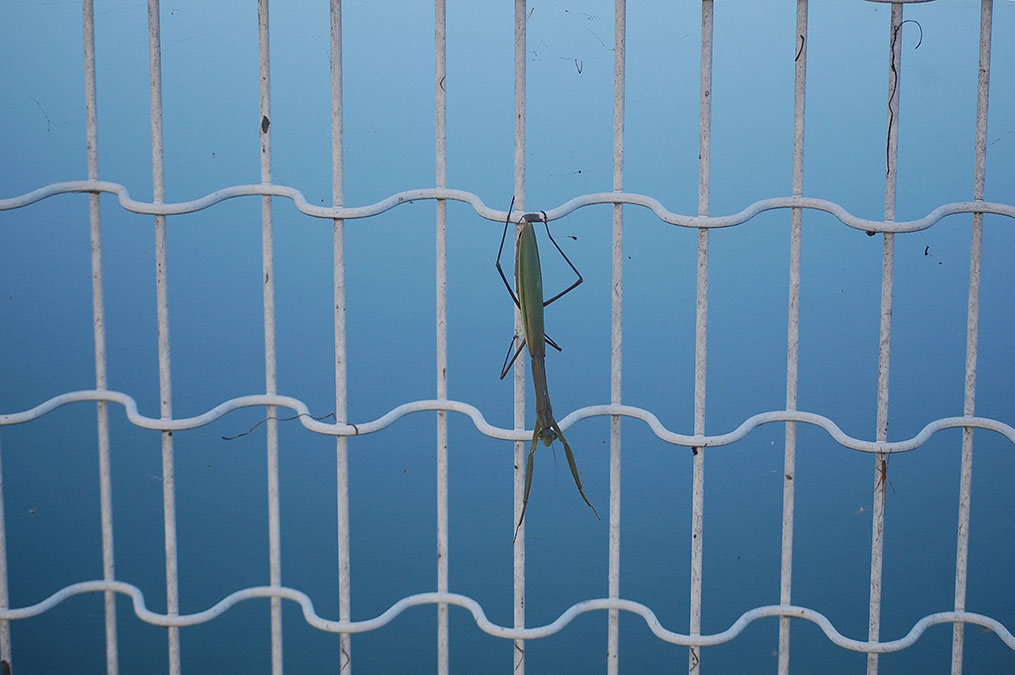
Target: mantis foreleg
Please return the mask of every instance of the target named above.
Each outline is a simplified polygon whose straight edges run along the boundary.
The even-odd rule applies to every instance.
[[[563,443],[568,464],[578,490],[584,501],[593,511],[598,520],[602,520],[597,511],[584,492],[582,484],[573,453],[556,420],[551,420],[551,425],[558,438]],[[514,534],[513,543],[516,539],[518,532],[523,521],[527,507],[530,492],[533,473],[534,452],[537,446],[540,437],[538,427],[534,432],[532,441],[527,458],[522,508],[519,520]]]
[[[539,431],[538,427],[534,432],[532,441],[527,459],[524,492],[521,512],[518,524],[517,524],[512,543],[517,539],[518,532],[523,521],[527,507],[531,485],[533,472],[533,462],[534,454],[539,438]],[[570,451],[568,451],[569,455],[569,461],[573,464],[573,458],[570,457]]]
[[[566,457],[573,477],[580,494],[587,505],[592,509],[598,520],[602,520],[597,511],[584,492],[574,457],[571,449],[556,420],[551,420],[551,424],[559,439],[564,446]]]

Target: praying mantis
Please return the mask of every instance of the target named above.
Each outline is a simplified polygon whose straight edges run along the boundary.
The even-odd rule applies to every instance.
[[[502,380],[527,344],[529,350],[536,401],[537,416],[526,466],[524,492],[521,513],[512,541],[517,539],[518,532],[525,516],[532,482],[534,452],[540,440],[547,448],[558,438],[562,442],[570,469],[580,495],[600,521],[599,514],[584,492],[572,450],[553,415],[548,392],[545,365],[546,343],[559,351],[560,347],[544,333],[544,307],[568,293],[583,282],[581,274],[561,249],[550,233],[545,212],[524,214],[519,222],[522,226],[516,241],[515,270],[515,290],[511,287],[500,263],[514,202],[512,197],[496,262],[496,267],[515,304],[520,310],[525,339],[511,355],[518,337],[513,335],[500,376]],[[577,280],[570,286],[548,300],[543,301],[542,278],[537,244],[533,224],[536,220],[543,222],[550,240],[577,276]]]

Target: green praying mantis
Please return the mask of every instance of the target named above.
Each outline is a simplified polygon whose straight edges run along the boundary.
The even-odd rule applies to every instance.
[[[601,521],[599,514],[584,492],[572,450],[553,415],[548,392],[545,365],[546,343],[561,352],[560,347],[544,333],[544,307],[570,292],[584,281],[581,274],[559,246],[550,233],[545,212],[524,214],[519,221],[522,227],[516,240],[515,271],[515,290],[511,287],[500,263],[514,204],[513,197],[506,219],[496,263],[496,267],[515,304],[520,310],[524,334],[523,341],[511,355],[518,337],[513,335],[500,376],[504,378],[526,345],[529,350],[536,401],[537,416],[526,466],[524,492],[521,513],[514,535],[515,540],[525,516],[532,482],[534,452],[540,440],[547,448],[558,438],[563,444],[570,470],[581,497]],[[550,240],[577,276],[577,280],[564,290],[547,300],[543,301],[542,278],[537,243],[532,222],[543,222]]]

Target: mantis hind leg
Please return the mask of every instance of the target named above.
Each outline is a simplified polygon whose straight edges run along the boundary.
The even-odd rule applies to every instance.
[[[577,279],[573,284],[544,302],[544,307],[565,295],[575,288],[583,282],[583,277],[575,266],[566,255],[551,234],[548,225],[548,220],[545,212],[541,212],[542,218],[548,237],[558,251],[562,256],[572,270],[576,274]]]
[[[519,345],[512,355],[515,343],[518,339],[517,335],[512,337],[499,378],[503,380],[510,369],[517,359],[525,345],[525,339],[521,340]]]
[[[553,429],[564,446],[566,457],[573,477],[579,492],[586,504],[592,509],[598,520],[602,520],[597,511],[584,492],[574,457],[573,453],[556,420],[551,420]]]
[[[534,433],[527,460],[524,491],[521,513],[512,542],[513,544],[517,538],[518,533],[525,516],[531,486],[533,471],[533,460],[534,454],[539,438],[537,429]]]
[[[515,344],[519,339],[517,335],[514,335],[509,345],[499,377],[499,379],[503,380],[519,356],[526,344],[524,339],[521,340],[519,345],[512,355],[512,350]],[[549,345],[558,351],[563,351],[550,337],[544,334],[544,338]]]
[[[500,261],[502,254],[511,215],[515,201],[515,197],[513,195],[508,211],[497,257],[495,264],[496,268],[512,298],[515,305],[520,308],[520,303],[515,291],[511,286],[501,266]]]

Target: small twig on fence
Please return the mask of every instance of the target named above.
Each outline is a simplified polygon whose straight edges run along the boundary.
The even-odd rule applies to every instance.
[[[335,419],[335,413],[330,413],[320,417],[315,417],[305,413],[301,413],[293,416],[283,418],[275,416],[269,416],[261,420],[251,427],[245,432],[232,436],[222,436],[221,439],[228,441],[234,440],[248,435],[252,432],[259,426],[269,420],[284,421],[291,421],[303,416],[307,416],[316,421],[322,421],[330,418]],[[355,425],[350,425],[356,429]]]
[[[889,171],[890,157],[891,131],[894,120],[894,113],[892,105],[898,89],[898,73],[895,61],[895,45],[898,38],[898,34],[901,30],[902,26],[911,22],[918,26],[920,33],[919,40],[913,50],[918,49],[922,43],[923,33],[921,24],[917,20],[908,19],[901,22],[894,32],[891,43],[891,54],[890,69],[893,75],[892,82],[892,89],[888,103],[889,117],[889,121],[886,144],[886,175]]]
[[[344,669],[351,663],[351,658],[347,650],[343,646],[341,649],[341,654],[343,658],[343,661],[339,669]]]

